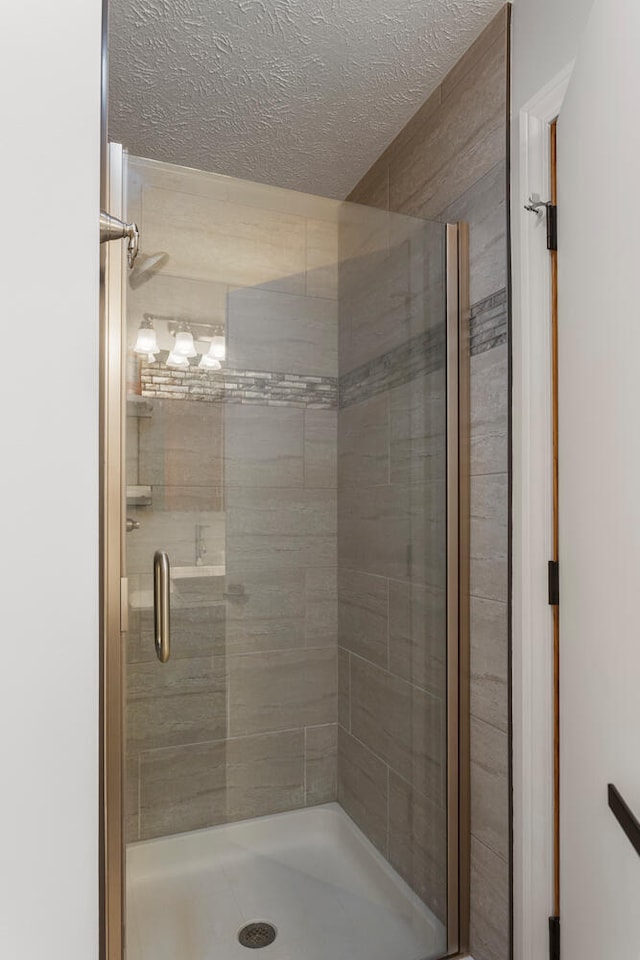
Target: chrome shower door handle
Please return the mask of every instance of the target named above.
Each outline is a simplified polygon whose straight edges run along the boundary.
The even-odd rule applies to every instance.
[[[159,549],[154,556],[154,630],[156,654],[161,663],[166,663],[170,655],[170,565],[168,553]]]

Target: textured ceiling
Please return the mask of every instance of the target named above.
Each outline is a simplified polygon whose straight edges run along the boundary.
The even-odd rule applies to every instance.
[[[110,0],[110,137],[123,143],[133,154],[343,199],[502,5],[500,0]]]

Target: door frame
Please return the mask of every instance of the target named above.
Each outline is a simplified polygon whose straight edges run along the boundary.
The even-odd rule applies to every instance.
[[[511,193],[512,219],[519,241],[520,267],[516,279],[519,288],[513,300],[512,341],[513,570],[512,574],[513,804],[513,904],[514,924],[513,953],[516,960],[535,960],[548,955],[548,918],[554,914],[554,809],[553,786],[554,755],[553,648],[553,617],[547,594],[547,564],[553,554],[553,487],[551,305],[551,263],[546,244],[546,219],[523,209],[534,193],[545,202],[550,196],[550,125],[560,112],[573,67],[572,61],[524,105],[519,114],[519,188]]]
[[[124,720],[123,643],[128,606],[127,581],[123,578],[125,499],[124,475],[125,353],[123,322],[124,270],[124,245],[118,242],[102,244],[101,252],[100,303],[100,601],[101,608],[100,705],[100,960],[123,960],[125,944],[124,772]],[[102,199],[103,208],[118,218],[123,216],[124,161],[122,145],[106,143],[103,154],[104,175]]]

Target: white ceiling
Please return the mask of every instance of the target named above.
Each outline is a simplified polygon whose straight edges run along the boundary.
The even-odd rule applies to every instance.
[[[343,199],[502,5],[502,0],[110,0],[110,137],[123,143],[134,154],[337,198]]]

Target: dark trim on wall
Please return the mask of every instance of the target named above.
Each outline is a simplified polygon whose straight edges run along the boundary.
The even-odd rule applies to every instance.
[[[512,295],[511,212],[511,75],[512,21],[513,11],[511,1],[505,4],[507,20],[506,75],[506,105],[505,182],[506,216],[507,344],[507,358],[508,372],[507,401],[508,463],[507,566],[508,587],[507,598],[508,672],[508,783],[509,807],[509,958],[514,960],[514,848],[513,759],[513,541],[513,367]]]

